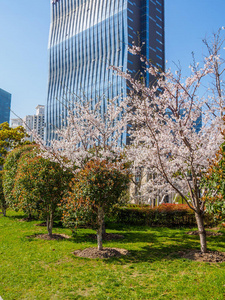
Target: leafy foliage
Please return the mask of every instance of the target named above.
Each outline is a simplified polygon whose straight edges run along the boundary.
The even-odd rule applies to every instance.
[[[6,155],[9,150],[17,147],[25,143],[30,143],[24,139],[27,135],[24,128],[21,126],[20,126],[16,128],[11,128],[7,122],[0,124],[0,165],[1,167],[4,163]]]
[[[215,158],[209,168],[202,181],[202,186],[206,189],[206,193],[204,197],[207,201],[206,206],[207,211],[213,215],[216,220],[225,221],[225,141],[221,146]]]
[[[37,147],[34,145],[23,145],[25,146],[18,147],[13,150],[9,152],[5,160],[4,166],[3,185],[3,189],[5,197],[6,203],[11,207],[14,209],[17,208],[17,200],[12,192],[14,187],[16,174],[17,173],[18,163],[22,155],[26,153],[30,153],[31,157],[32,155],[34,156],[35,155],[35,151],[37,151]]]
[[[69,172],[62,169],[59,164],[50,161],[39,156],[33,156],[26,152],[20,159],[17,170],[13,192],[14,198],[18,200],[16,206],[20,209],[27,210],[38,214],[39,217],[45,217],[47,221],[48,232],[50,236],[52,233],[53,221],[55,213],[60,202],[68,188],[72,174]]]
[[[115,221],[122,224],[142,225],[155,226],[166,226],[170,227],[179,226],[195,226],[196,223],[193,211],[185,204],[162,204],[157,207],[153,208],[148,205],[144,206],[135,205],[131,205],[126,207],[118,208],[115,215]]]
[[[71,190],[66,198],[62,202],[61,206],[63,210],[63,221],[66,226],[72,227],[79,225],[90,224],[93,228],[97,229],[99,225],[98,222],[98,212],[99,208],[103,209],[104,213],[109,214],[115,204],[119,202],[119,198],[122,192],[128,188],[129,176],[127,169],[125,167],[117,168],[112,164],[106,162],[106,161],[93,160],[86,163],[85,167],[81,170],[73,180],[71,184]]]
[[[194,212],[190,209],[188,205],[184,204],[172,204],[168,203],[166,204],[162,204],[158,206],[153,208],[148,205],[130,205],[123,207],[115,208],[114,215],[108,220],[116,223],[125,224],[129,224],[141,226],[147,225],[148,226],[156,226],[175,227],[196,226],[196,222]],[[210,226],[214,224],[212,217],[208,214],[206,214],[204,220],[206,224]]]

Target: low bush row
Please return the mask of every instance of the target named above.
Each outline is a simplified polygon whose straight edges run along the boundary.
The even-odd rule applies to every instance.
[[[119,207],[115,209],[115,213],[112,221],[118,223],[143,226],[143,225],[152,226],[161,226],[172,227],[179,226],[177,227],[188,226],[196,226],[196,222],[194,212],[189,208],[187,204],[162,204],[154,208],[153,208],[148,205],[141,206],[135,205],[129,205],[125,207]],[[214,221],[213,222],[213,218],[206,214],[205,217],[205,222],[207,226],[212,226]]]

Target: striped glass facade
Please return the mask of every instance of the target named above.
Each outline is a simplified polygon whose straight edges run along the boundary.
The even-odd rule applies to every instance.
[[[0,124],[6,122],[10,123],[10,117],[11,99],[11,94],[2,89],[0,89]]]
[[[140,64],[139,59],[128,52],[128,47],[134,40],[135,44],[144,44],[142,48],[143,54],[161,68],[164,69],[164,0],[51,0],[52,12],[52,16],[49,39],[49,76],[46,121],[47,128],[46,133],[46,139],[51,140],[54,136],[54,129],[61,127],[67,113],[65,105],[68,105],[68,101],[79,101],[79,99],[87,99],[92,102],[98,101],[102,101],[102,110],[104,111],[107,100],[119,95],[119,101],[126,96],[128,90],[126,82],[123,78],[113,75],[113,71],[107,68],[111,65],[121,66],[124,72],[128,70],[131,74],[135,75],[143,68]],[[126,132],[122,138],[122,142],[126,145]],[[148,84],[150,79],[146,78]]]

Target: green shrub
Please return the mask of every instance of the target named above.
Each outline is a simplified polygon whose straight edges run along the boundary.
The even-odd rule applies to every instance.
[[[162,204],[157,207],[153,208],[148,205],[130,205],[126,207],[117,207],[114,215],[114,219],[110,219],[110,221],[125,224],[144,226],[144,225],[151,226],[161,226],[172,227],[179,226],[177,227],[188,226],[196,226],[195,216],[193,211],[189,208],[187,204]],[[206,215],[205,220],[206,225],[212,225],[213,221],[210,216]]]
[[[12,192],[14,188],[16,173],[17,173],[18,163],[21,157],[22,156],[26,153],[33,153],[33,149],[35,149],[35,145],[26,145],[15,149],[9,152],[5,160],[4,169],[3,180],[2,178],[3,184],[3,190],[5,198],[6,204],[11,207],[11,208],[16,209],[17,205],[17,202]]]

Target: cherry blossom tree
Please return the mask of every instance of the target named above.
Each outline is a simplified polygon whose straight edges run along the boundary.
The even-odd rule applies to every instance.
[[[222,88],[222,67],[223,61],[219,54],[222,44],[214,44],[208,57],[205,57],[202,66],[194,62],[190,67],[190,76],[182,78],[181,68],[173,74],[170,70],[164,72],[158,69],[141,54],[141,47],[133,46],[129,51],[140,56],[141,61],[146,64],[146,71],[151,75],[152,83],[150,87],[126,74],[116,67],[112,67],[118,74],[127,80],[132,88],[132,92],[124,103],[127,107],[128,121],[132,124],[131,137],[132,142],[127,151],[128,156],[134,163],[134,168],[144,167],[150,171],[151,175],[146,187],[148,196],[155,197],[159,191],[165,194],[174,192],[181,196],[195,213],[198,228],[200,237],[201,251],[206,253],[206,234],[203,219],[205,211],[205,202],[200,190],[199,185],[202,175],[209,165],[209,160],[214,158],[219,146],[224,141],[221,131],[224,127],[221,116],[224,110],[224,94]],[[202,92],[208,79],[215,80],[216,93],[209,88]]]
[[[105,168],[112,171],[112,174],[116,170],[122,174],[127,174],[127,168],[124,168],[125,159],[123,153],[123,143],[122,138],[126,133],[127,124],[126,117],[123,113],[124,109],[123,104],[118,97],[111,100],[104,101],[100,100],[94,104],[92,101],[77,99],[73,104],[68,103],[68,117],[65,121],[65,126],[55,131],[55,139],[51,141],[50,146],[46,147],[41,140],[36,137],[36,142],[39,144],[42,151],[42,156],[60,164],[64,169],[68,169],[73,171],[75,175],[83,170],[88,162],[92,161],[100,163],[104,161]],[[115,202],[115,197],[108,197],[108,201],[105,201],[105,205],[101,205],[101,209],[98,209],[98,214],[97,216],[99,228],[104,222],[104,217],[103,206],[105,211],[108,209],[104,206],[112,206]],[[97,228],[98,249],[102,251],[102,229]],[[100,201],[99,203],[104,202],[105,198]],[[104,190],[101,195],[105,195]],[[76,205],[74,201],[74,210]],[[89,201],[88,199],[83,201]]]
[[[126,131],[126,118],[123,114],[123,103],[119,101],[119,97],[107,101],[105,108],[103,108],[103,101],[99,100],[94,105],[92,101],[87,100],[83,101],[79,99],[75,101],[72,105],[68,104],[68,118],[64,120],[65,126],[60,129],[55,130],[55,139],[51,141],[50,146],[46,147],[40,139],[36,135],[35,139],[43,151],[43,156],[60,163],[64,168],[72,169],[75,173],[84,167],[85,163],[91,159],[106,160],[112,163],[116,158],[120,158],[123,147],[121,137]],[[123,164],[123,160],[120,159],[116,161],[115,165],[118,165],[119,161]]]

